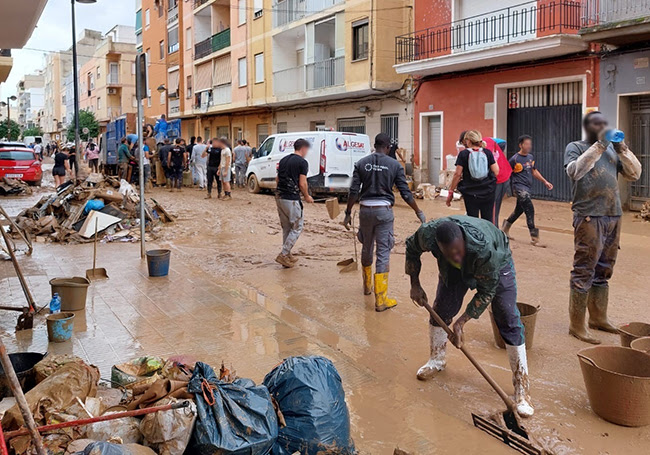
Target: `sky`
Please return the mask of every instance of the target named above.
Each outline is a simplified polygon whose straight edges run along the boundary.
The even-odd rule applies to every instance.
[[[12,50],[13,67],[9,76],[5,83],[0,84],[0,92],[3,98],[15,94],[17,84],[24,74],[29,74],[43,68],[45,63],[45,54],[49,51],[67,50],[72,45],[71,22],[71,5],[70,0],[49,0],[31,37],[23,49],[19,50]],[[86,28],[106,32],[116,25],[135,25],[135,0],[98,0],[95,4],[76,4],[76,16],[77,36],[81,35],[82,30]]]

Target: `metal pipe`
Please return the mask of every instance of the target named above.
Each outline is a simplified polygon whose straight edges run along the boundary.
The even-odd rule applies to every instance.
[[[189,406],[189,401],[186,400],[181,402],[160,406],[146,408],[105,415],[86,419],[82,419],[37,427],[36,430],[42,433],[60,429],[88,425],[94,423],[113,420],[128,417],[135,417],[163,411],[182,409]],[[15,437],[26,435],[29,430],[25,428],[4,433],[6,438],[8,440]]]
[[[141,260],[146,257],[145,233],[146,229],[145,202],[144,156],[143,125],[143,106],[144,92],[145,88],[142,83],[142,66],[139,61],[136,65],[136,98],[138,99],[137,118],[137,122],[138,142],[140,154],[139,161],[140,211],[140,235],[141,237],[140,246]]]
[[[78,168],[80,161],[80,157],[79,144],[80,140],[79,127],[79,102],[78,61],[76,41],[76,30],[75,7],[76,0],[71,0],[72,27],[72,42],[73,70],[72,68],[73,75],[74,111],[75,133],[75,158]]]
[[[40,435],[36,427],[34,419],[19,382],[12,364],[6,350],[7,349],[0,338],[0,363],[1,363],[13,394],[16,399],[17,404],[20,410],[24,421],[27,427],[23,430],[25,435],[30,434],[33,441],[38,455],[47,455]],[[3,437],[7,437],[5,434]]]

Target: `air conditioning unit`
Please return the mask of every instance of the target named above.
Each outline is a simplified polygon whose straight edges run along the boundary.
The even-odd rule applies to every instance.
[[[117,93],[117,89],[115,88],[108,88],[107,91],[108,95],[116,95]]]

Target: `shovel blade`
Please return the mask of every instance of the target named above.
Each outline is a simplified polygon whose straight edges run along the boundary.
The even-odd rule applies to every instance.
[[[333,220],[339,216],[340,212],[340,208],[338,198],[330,198],[325,201],[325,203],[329,217]]]
[[[86,271],[86,278],[91,281],[94,281],[106,279],[110,278],[108,277],[106,269],[102,268],[98,268],[94,269],[90,269]]]
[[[338,266],[344,267],[350,265],[356,261],[352,258],[344,260],[338,262],[337,265]]]
[[[516,417],[509,411],[505,411],[497,423],[496,418],[482,416],[472,413],[473,424],[478,428],[499,440],[513,449],[525,455],[543,455],[545,452],[530,441],[526,430],[521,427]],[[516,423],[514,430],[508,427],[513,424],[513,418]]]
[[[347,273],[351,272],[359,270],[358,269],[358,263],[355,261],[353,261],[353,262],[341,268],[340,273]]]

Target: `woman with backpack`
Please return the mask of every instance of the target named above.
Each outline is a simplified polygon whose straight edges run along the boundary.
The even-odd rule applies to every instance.
[[[459,152],[456,163],[456,169],[450,186],[446,204],[450,207],[453,197],[453,192],[457,187],[463,198],[468,216],[477,217],[494,222],[494,208],[496,185],[496,177],[499,173],[499,167],[492,152],[488,150],[480,132],[475,130],[465,132],[458,140],[465,148]]]

